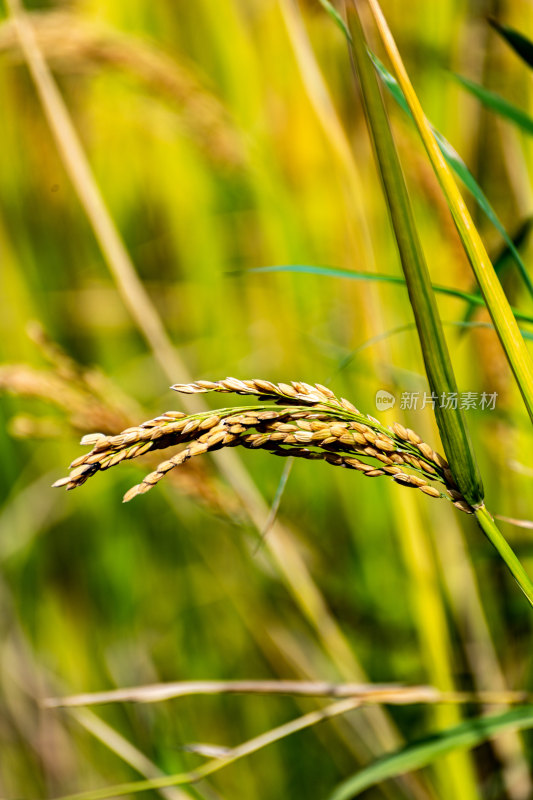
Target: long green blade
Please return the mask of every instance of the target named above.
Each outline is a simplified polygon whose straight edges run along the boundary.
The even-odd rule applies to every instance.
[[[499,95],[462,76],[451,73],[456,81],[482,102],[486,107],[514,124],[527,133],[533,135],[533,119],[528,114]]]
[[[529,67],[533,68],[533,43],[521,33],[510,27],[503,25],[493,18],[489,18],[488,22],[497,32],[510,46],[515,52]]]
[[[476,517],[479,524],[486,536],[499,553],[507,565],[518,585],[529,601],[533,607],[533,584],[524,569],[521,563],[506,540],[497,527],[492,516],[485,507],[480,507],[475,510]]]
[[[448,141],[432,126],[433,132],[443,156],[456,175],[472,195],[478,205],[503,238],[518,268],[531,296],[533,296],[533,282],[513,240],[507,232],[485,194],[458,153]],[[376,56],[370,52],[370,56],[381,79],[396,101],[400,106],[412,119],[412,115],[401,89],[395,79]]]
[[[483,212],[498,231],[506,243],[519,270],[523,280],[531,296],[533,296],[533,281],[513,241],[507,232],[485,194],[458,153],[440,132],[431,126],[433,132],[443,156],[456,175],[472,195]],[[411,111],[402,90],[396,80],[377,57],[369,50],[369,55],[382,81],[401,108],[413,119]],[[339,27],[350,43],[351,41],[351,34],[343,20],[328,0],[318,0]]]
[[[533,282],[517,249],[512,240],[483,191],[458,153],[442,134],[432,126],[431,127],[443,156],[456,175],[472,195],[478,205],[500,234],[506,243],[516,263],[522,277],[531,295],[533,296]],[[377,57],[369,50],[369,55],[382,81],[401,108],[413,119],[411,112],[402,90],[395,79]],[[322,6],[334,20],[350,43],[351,36],[347,26],[328,0],[318,0]]]
[[[253,268],[245,272],[254,273],[283,272],[310,274],[328,277],[344,278],[352,280],[389,283],[389,284],[406,286],[405,277],[389,275],[381,273],[369,273],[342,268],[317,265],[278,265]],[[463,300],[475,306],[485,306],[485,302],[482,296],[450,287],[431,283],[433,291]],[[511,309],[517,320],[533,323],[533,316],[514,308]]]
[[[513,255],[511,248],[506,243],[494,260],[494,269],[500,280]],[[512,241],[515,250],[521,247],[526,241],[533,224],[533,218],[530,217],[524,220],[514,235]],[[470,303],[463,318],[465,322],[471,319],[476,309],[476,305]],[[481,294],[476,283],[470,292],[480,298]]]
[[[533,727],[533,706],[525,706],[501,714],[469,720],[419,741],[411,744],[401,750],[389,754],[378,760],[345,781],[329,796],[328,800],[349,800],[369,788],[385,780],[425,766],[455,750],[472,748],[492,737],[509,730],[523,730]]]

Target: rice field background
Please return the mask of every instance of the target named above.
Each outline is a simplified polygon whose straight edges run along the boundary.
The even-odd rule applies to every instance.
[[[531,607],[471,515],[382,477],[372,481],[354,472],[298,459],[291,465],[264,452],[232,451],[227,459],[204,456],[176,469],[150,493],[123,506],[122,495],[158,462],[122,464],[68,494],[50,487],[85,450],[78,441],[89,432],[113,433],[184,405],[170,384],[234,377],[324,384],[388,426],[397,421],[442,451],[406,287],[303,267],[403,277],[345,36],[318,0],[229,0],[27,3],[28,15],[12,0],[4,4],[0,29],[0,264],[2,363],[0,367],[0,793],[3,798],[112,797],[117,784],[128,797],[144,786],[144,796],[214,800],[329,799],[342,782],[408,745],[438,733],[451,746],[371,779],[364,798],[525,799],[533,796],[531,717]],[[425,113],[465,161],[531,271],[532,132],[480,101],[455,76],[461,76],[504,98],[532,121],[532,71],[488,21],[495,20],[533,40],[533,10],[527,1],[381,2]],[[457,296],[440,293],[436,296],[460,392],[476,399],[465,411],[490,510],[530,576],[533,572],[532,529],[507,520],[533,520],[531,424],[488,314]],[[253,680],[432,686],[448,700],[366,704],[288,735],[192,783],[157,788],[157,779],[221,762],[228,749],[334,703],[331,697],[216,692],[142,703],[118,702],[68,708],[46,708],[46,699],[169,682]],[[433,284],[475,294],[474,277],[444,198],[412,121],[384,88],[383,93]],[[465,199],[513,308],[532,316],[531,296],[499,233],[465,190]],[[68,114],[44,103],[28,68],[27,32],[33,54],[43,55]],[[516,714],[489,741],[460,739],[470,720]],[[370,45],[387,69],[391,67],[366,2],[357,2]],[[70,159],[60,139],[71,121],[81,147]],[[211,409],[241,402],[207,394]],[[375,407],[380,390],[393,396],[393,408]],[[533,318],[519,322],[529,348]],[[258,269],[293,266],[299,271]]]

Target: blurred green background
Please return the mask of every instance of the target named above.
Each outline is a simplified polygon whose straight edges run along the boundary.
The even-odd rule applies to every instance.
[[[193,697],[152,705],[113,705],[82,715],[40,709],[42,697],[170,680],[292,678],[433,684],[443,690],[531,688],[531,624],[527,604],[473,521],[450,506],[384,480],[373,481],[319,463],[294,463],[281,501],[279,523],[258,549],[259,533],[235,492],[209,459],[124,507],[120,497],[147,465],[122,465],[70,495],[49,488],[78,454],[80,434],[105,424],[113,431],[180,405],[168,377],[124,301],[124,286],[109,269],[53,137],[20,49],[17,34],[5,8],[0,33],[0,288],[1,292],[0,443],[0,791],[5,798],[46,797],[132,780],[155,769],[170,773],[192,768],[204,760],[182,748],[192,742],[232,746],[320,705],[321,701],[266,697]],[[31,3],[33,30],[63,96],[103,197],[141,280],[191,379],[234,377],[323,382],[370,414],[411,426],[436,447],[439,442],[431,410],[375,412],[374,393],[428,390],[414,330],[381,336],[413,321],[404,288],[299,274],[248,272],[268,265],[311,264],[401,274],[343,35],[314,0],[157,0]],[[532,75],[485,22],[489,14],[533,37],[533,9],[527,1],[384,0],[382,5],[428,117],[462,155],[511,234],[531,212],[532,141],[486,110],[450,78],[454,71],[491,88],[532,113]],[[341,779],[399,743],[453,724],[476,709],[448,706],[359,710],[273,745],[190,789],[166,791],[169,798],[324,798]],[[533,515],[531,439],[525,414],[493,330],[445,327],[461,391],[499,392],[495,411],[467,411],[491,511],[529,520]],[[531,738],[508,735],[469,754],[456,754],[403,781],[369,790],[368,798],[530,798]],[[469,290],[473,279],[426,156],[407,118],[386,98],[434,282]],[[241,458],[268,505],[273,502],[285,464],[265,453],[246,453]],[[531,532],[502,524],[529,572],[533,572]],[[530,302],[510,269],[504,282],[513,303],[530,311]],[[444,321],[461,320],[465,304],[440,295],[439,306]],[[471,207],[492,254],[502,246],[497,232]],[[53,351],[31,322],[35,320],[66,355]],[[137,748],[129,756],[117,734]]]

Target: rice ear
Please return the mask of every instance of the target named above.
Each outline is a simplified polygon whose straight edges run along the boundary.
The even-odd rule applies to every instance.
[[[181,451],[163,462],[124,496],[124,502],[150,490],[171,470],[193,457],[228,446],[240,446],[250,449],[263,449],[274,455],[326,461],[329,465],[358,470],[368,477],[388,476],[402,486],[421,489],[426,495],[437,498],[446,497],[458,508],[469,513],[472,509],[458,490],[446,460],[411,430],[397,423],[388,429],[373,417],[362,415],[350,401],[337,397],[329,387],[297,381],[278,384],[259,379],[241,380],[229,377],[221,381],[202,381],[172,386],[176,391],[189,394],[211,391],[256,396],[262,402],[254,409],[236,407],[188,415],[174,411],[168,411],[135,427],[130,427],[115,436],[106,436],[97,433],[84,436],[81,443],[92,447],[90,452],[72,461],[70,475],[55,482],[56,487],[76,488],[97,472],[138,457],[149,451],[184,445]],[[442,483],[445,494],[427,481]],[[264,400],[273,401],[274,407],[265,405]]]

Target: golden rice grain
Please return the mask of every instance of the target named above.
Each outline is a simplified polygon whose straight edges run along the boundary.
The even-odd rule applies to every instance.
[[[363,415],[347,400],[338,398],[324,385],[296,382],[275,384],[264,380],[240,380],[232,377],[216,382],[204,380],[189,384],[176,384],[172,388],[182,393],[218,392],[257,396],[261,403],[256,409],[242,411],[238,407],[189,415],[171,411],[114,435],[90,434],[81,441],[93,449],[72,462],[70,475],[53,484],[71,489],[82,484],[99,470],[105,470],[125,460],[131,460],[149,451],[184,444],[184,450],[162,462],[137,485],[125,493],[124,502],[146,492],[173,468],[198,455],[227,446],[240,446],[250,449],[263,449],[274,455],[324,461],[329,464],[359,471],[368,477],[391,476],[396,483],[421,490],[430,497],[445,497],[438,489],[428,484],[428,479],[441,483],[456,507],[469,513],[473,511],[458,491],[446,460],[414,432],[398,423],[387,429],[373,417]],[[264,405],[264,401],[274,402],[274,408]]]

